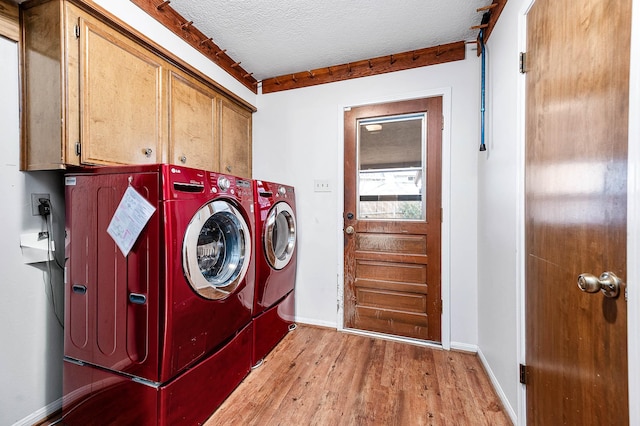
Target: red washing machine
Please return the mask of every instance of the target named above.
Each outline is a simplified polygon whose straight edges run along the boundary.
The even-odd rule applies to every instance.
[[[211,172],[170,165],[85,168],[65,175],[66,217],[65,332],[63,386],[63,421],[67,424],[111,424],[164,425],[202,423],[248,374],[252,364],[252,320],[255,269],[252,239],[254,232],[253,195],[251,181]],[[125,257],[107,230],[119,206],[125,204],[127,188],[132,188],[156,209]],[[133,217],[138,208],[132,204],[129,213]]]
[[[253,327],[253,355],[252,364],[257,367],[262,360],[291,329],[295,328],[294,321],[295,312],[294,299],[297,260],[296,247],[296,213],[294,188],[286,185],[258,180],[253,180],[256,223],[256,282]]]

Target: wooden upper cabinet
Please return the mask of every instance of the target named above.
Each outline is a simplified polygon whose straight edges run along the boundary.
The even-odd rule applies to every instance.
[[[70,124],[67,119],[66,102],[66,89],[63,85],[65,80],[66,70],[61,54],[65,41],[63,34],[65,25],[61,18],[63,14],[63,4],[58,2],[49,2],[30,9],[22,9],[21,14],[22,93],[23,107],[22,138],[22,168],[30,170],[62,168],[64,164],[79,164],[79,160],[75,155],[75,147],[70,147],[66,142]]]
[[[21,4],[23,108],[22,168],[26,170],[60,169],[68,166],[163,163],[169,163],[251,177],[251,118],[253,109],[235,99],[209,79],[173,57],[103,11],[97,11],[80,0],[40,0]]]
[[[217,171],[219,158],[217,153],[218,137],[216,130],[217,126],[217,115],[216,110],[218,97],[215,92],[193,79],[172,70],[169,75],[169,163],[180,164],[190,167]]]
[[[163,64],[159,58],[103,24],[90,18],[81,17],[79,21],[80,69],[81,129],[81,163],[86,164],[141,164],[162,162],[163,120],[165,115],[162,104],[163,74]]]
[[[242,177],[251,178],[252,162],[252,116],[250,112],[223,98],[219,101],[220,117],[220,172],[234,175]]]

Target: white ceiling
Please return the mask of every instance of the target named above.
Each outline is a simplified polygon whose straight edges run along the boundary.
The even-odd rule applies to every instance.
[[[475,10],[491,3],[491,0],[249,0],[171,0],[170,6],[206,35],[232,58],[259,81],[271,77],[394,54],[463,40],[468,41],[475,40],[478,31],[469,28],[480,23],[483,15]]]

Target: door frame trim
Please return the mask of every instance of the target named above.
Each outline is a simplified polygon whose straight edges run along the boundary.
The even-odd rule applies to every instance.
[[[335,181],[337,190],[338,206],[336,210],[336,250],[338,254],[337,259],[337,292],[338,296],[337,311],[337,327],[339,331],[351,332],[368,336],[382,337],[377,333],[348,329],[344,328],[344,250],[343,243],[344,235],[343,231],[344,193],[344,112],[345,108],[363,106],[371,104],[395,102],[430,97],[442,97],[443,101],[442,108],[444,119],[444,128],[442,134],[442,198],[443,220],[441,226],[441,294],[442,302],[441,341],[440,345],[429,342],[424,342],[402,337],[393,337],[393,340],[414,344],[418,343],[427,346],[436,346],[447,350],[451,349],[450,282],[450,246],[451,234],[450,229],[451,177],[451,131],[449,123],[452,123],[451,87],[437,88],[371,99],[370,98],[354,99],[347,103],[342,103],[337,106],[338,132],[337,136],[339,143],[337,160],[339,165],[336,171]]]
[[[516,153],[518,164],[516,168],[517,172],[517,210],[516,250],[518,254],[516,260],[517,298],[518,302],[517,311],[517,332],[516,336],[517,346],[517,360],[522,365],[526,365],[526,300],[525,296],[526,292],[525,284],[526,280],[525,223],[525,166],[526,160],[525,156],[526,128],[526,81],[525,74],[519,74],[517,86],[517,113],[518,121],[516,127],[518,134]],[[526,52],[527,44],[527,15],[536,0],[529,0],[524,2],[518,16],[518,52]],[[526,425],[526,388],[525,384],[519,384],[517,390],[517,413],[518,425]]]
[[[640,255],[640,146],[636,143],[628,143],[627,215],[627,282],[632,284],[629,289],[627,326],[628,338],[628,354],[629,418],[630,424],[640,424],[640,405],[631,402],[640,400],[640,336],[640,265],[637,261]],[[629,141],[640,141],[640,122],[631,118],[640,116],[640,1],[633,0],[632,5],[631,30],[630,74],[629,87]]]

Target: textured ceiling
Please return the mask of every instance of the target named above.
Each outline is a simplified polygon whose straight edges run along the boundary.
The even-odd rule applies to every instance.
[[[475,10],[491,3],[490,0],[277,0],[171,0],[170,6],[210,38],[233,59],[242,63],[242,67],[259,80],[281,75],[430,47],[463,40],[475,40],[478,31],[469,28],[480,23],[483,15]]]

